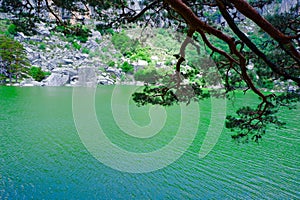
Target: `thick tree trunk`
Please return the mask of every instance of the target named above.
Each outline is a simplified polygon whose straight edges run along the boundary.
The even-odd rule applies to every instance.
[[[294,81],[299,85],[300,85],[300,78],[292,76],[283,70],[278,66],[270,60],[267,57],[262,51],[260,51],[254,43],[238,28],[233,19],[226,9],[226,8],[222,0],[217,0],[217,3],[221,13],[224,18],[227,22],[229,26],[233,31],[240,39],[242,41],[258,56],[271,68],[273,72],[277,73],[278,75],[283,76],[288,79],[290,79]]]
[[[231,4],[232,2],[238,11],[239,11],[248,18],[252,20],[254,22],[267,33],[275,40],[281,45],[282,49],[286,51],[289,54],[299,63],[300,63],[300,53],[296,50],[291,41],[292,38],[299,38],[300,36],[287,36],[277,29],[269,22],[256,11],[247,1],[243,0],[230,0]]]
[[[237,49],[236,44],[234,38],[230,37],[230,36],[225,34],[221,31],[215,28],[200,20],[198,16],[181,0],[166,0],[166,4],[167,2],[176,12],[182,16],[190,28],[197,31],[198,32],[203,36],[201,37],[205,37],[205,33],[207,33],[211,34],[227,43],[230,49],[230,53],[236,56],[238,60],[238,65],[240,66],[241,72],[242,77],[247,84],[249,88],[250,88],[265,101],[266,99],[265,95],[262,94],[260,90],[256,88],[251,79],[247,73],[246,63],[246,59],[242,53]],[[228,54],[220,50],[220,52],[222,52],[228,57],[232,57]]]

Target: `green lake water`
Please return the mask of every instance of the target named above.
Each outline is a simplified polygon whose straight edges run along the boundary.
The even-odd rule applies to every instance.
[[[191,116],[199,119],[189,123],[199,124],[194,140],[181,157],[169,165],[157,170],[146,173],[132,173],[117,170],[99,161],[88,151],[77,131],[72,108],[73,88],[32,88],[0,87],[0,199],[300,199],[300,109],[294,110],[283,110],[280,114],[281,118],[287,122],[286,129],[278,130],[271,127],[260,143],[238,144],[231,140],[230,133],[224,128],[216,144],[207,156],[200,158],[199,153],[211,120],[211,111],[215,105],[209,99],[199,103],[199,116]],[[119,88],[117,96],[111,96],[116,91],[114,86],[98,87],[95,97],[96,118],[111,143],[129,152],[142,153],[147,154],[163,147],[175,138],[181,119],[180,106],[170,107],[166,109],[167,118],[162,129],[155,135],[149,138],[143,138],[133,137],[125,133],[116,122],[111,108],[115,106],[114,114],[122,118],[124,114],[123,110],[129,109],[131,118],[126,119],[141,126],[145,126],[150,123],[148,107],[136,107],[133,102],[122,99],[122,95],[126,96],[132,88],[126,86]],[[244,96],[237,93],[235,104],[227,102],[226,112],[231,113],[240,106],[255,103],[256,97],[250,94]],[[118,163],[118,156],[112,152],[111,157],[112,163]],[[191,132],[193,127],[187,127],[187,132]],[[86,119],[86,126],[89,127],[89,119]],[[132,164],[132,160],[128,159],[128,164]]]

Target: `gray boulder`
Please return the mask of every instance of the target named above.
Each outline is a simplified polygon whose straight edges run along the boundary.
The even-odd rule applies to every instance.
[[[48,78],[43,81],[45,86],[63,86],[68,83],[69,83],[70,79],[70,76],[68,75],[60,74],[56,73],[52,73]]]
[[[27,55],[29,56],[27,56],[30,62],[32,62],[38,59],[40,59],[40,57],[41,57],[39,53],[32,52],[34,51],[32,49],[27,47],[27,48],[24,49],[29,53]]]
[[[27,47],[25,47],[25,51],[30,54],[34,52],[33,51],[31,48]]]
[[[69,59],[63,59],[61,60],[62,64],[69,65],[73,64],[75,62],[73,60]]]
[[[107,70],[105,71],[109,73],[113,73],[118,77],[120,77],[122,75],[122,71],[119,69],[111,67],[109,67],[104,70]]]
[[[38,86],[42,86],[42,83],[37,81],[35,81],[31,78],[29,78],[24,80],[18,85],[24,87]]]
[[[50,36],[50,32],[47,28],[43,26],[39,26],[36,30],[38,34],[39,33],[41,35]]]
[[[102,39],[102,36],[100,32],[98,31],[96,31],[92,30],[92,38],[94,39],[98,38],[96,39]]]
[[[21,42],[25,42],[23,41],[28,40],[28,37],[23,34],[25,33],[20,32],[19,31],[15,37],[15,39],[16,39]]]
[[[82,53],[78,53],[76,54],[75,54],[74,58],[78,60],[83,60],[89,57],[89,55],[87,54]]]
[[[28,39],[36,42],[41,42],[44,40],[42,38],[36,35],[34,36],[32,36]]]
[[[65,75],[69,75],[71,77],[79,75],[77,74],[79,73],[75,70],[71,68],[56,68],[52,70],[52,73],[62,74]]]
[[[47,66],[46,68],[49,70],[51,70],[56,69],[54,68],[58,65],[55,60],[50,60],[50,61],[46,63],[46,67]]]
[[[98,79],[97,83],[100,85],[113,85],[114,83],[115,82],[111,79],[105,79],[107,78],[103,79],[101,78],[99,79]]]
[[[31,64],[37,66],[41,66],[42,64],[42,63],[41,59],[36,59],[32,61]]]
[[[96,87],[97,83],[97,79],[96,68],[92,67],[83,67],[78,69],[78,80],[77,84],[78,86],[89,87]]]
[[[136,71],[140,69],[142,69],[148,66],[148,62],[144,60],[138,60],[137,62],[133,62],[132,64],[134,67],[134,71]]]
[[[148,62],[144,60],[138,60],[136,64],[138,67],[143,67],[143,68],[148,66]]]

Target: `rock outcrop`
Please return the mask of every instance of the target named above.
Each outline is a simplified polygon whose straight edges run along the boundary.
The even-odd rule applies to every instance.
[[[63,86],[69,83],[70,83],[70,77],[71,76],[62,74],[56,73],[52,73],[48,78],[43,81],[45,83],[42,85],[47,86]]]

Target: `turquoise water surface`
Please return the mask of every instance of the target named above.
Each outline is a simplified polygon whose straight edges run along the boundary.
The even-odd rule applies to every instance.
[[[212,151],[205,158],[199,158],[199,152],[210,122],[212,105],[209,99],[199,103],[199,125],[196,137],[191,145],[179,159],[164,168],[146,173],[130,173],[116,170],[101,163],[88,151],[81,140],[74,123],[72,108],[72,88],[63,87],[59,88],[32,88],[0,87],[0,199],[300,199],[300,126],[299,122],[300,114],[299,110],[283,110],[280,115],[287,123],[287,129],[277,130],[271,127],[260,143],[238,144],[231,140],[230,133],[225,129]],[[164,126],[158,134],[149,138],[136,138],[124,133],[116,123],[112,111],[112,100],[113,86],[97,88],[95,107],[98,121],[110,141],[117,146],[128,151],[139,153],[146,153],[162,148],[175,137],[181,119],[179,106],[166,108],[167,118]],[[115,101],[122,115],[122,107],[130,109],[131,120],[143,127],[150,122],[148,107],[136,107],[133,102],[121,101]],[[234,108],[255,102],[256,98],[250,94],[245,96],[236,96],[238,101],[234,104],[227,102],[227,112],[232,113]],[[124,86],[118,95],[127,95],[131,87]],[[117,158],[111,154],[112,160]]]

